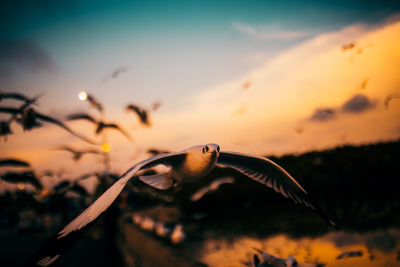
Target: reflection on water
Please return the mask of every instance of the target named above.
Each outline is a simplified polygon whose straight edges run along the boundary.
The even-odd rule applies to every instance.
[[[400,231],[396,229],[389,229],[365,233],[332,232],[315,238],[304,237],[299,239],[294,239],[284,234],[280,234],[263,239],[259,239],[247,237],[239,238],[234,240],[218,239],[210,239],[205,242],[204,248],[201,252],[201,262],[211,266],[245,266],[245,262],[252,262],[253,255],[257,253],[254,248],[260,249],[277,257],[286,258],[293,255],[299,263],[322,263],[329,267],[364,266],[368,267],[379,266],[400,266],[400,261],[399,257],[400,249]],[[349,251],[362,253],[355,253],[362,256],[346,257],[338,260],[338,255]]]

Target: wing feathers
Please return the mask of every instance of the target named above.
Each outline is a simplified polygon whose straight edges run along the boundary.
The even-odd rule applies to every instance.
[[[309,197],[307,193],[293,177],[281,167],[267,158],[260,157],[234,152],[227,152],[221,151],[217,163],[223,166],[230,167],[255,180],[271,188],[276,192],[280,194],[296,203],[301,203],[310,208],[316,213],[333,226],[337,228],[337,225],[316,205],[313,202]]]

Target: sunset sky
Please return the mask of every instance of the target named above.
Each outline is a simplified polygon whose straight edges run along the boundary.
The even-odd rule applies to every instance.
[[[146,155],[145,150],[151,147],[173,151],[180,150],[193,145],[214,142],[220,144],[223,150],[232,150],[261,155],[271,154],[298,153],[345,144],[359,144],[398,139],[400,135],[400,99],[393,98],[385,108],[384,101],[389,94],[400,94],[400,1],[217,1],[64,1],[10,1],[0,4],[1,27],[0,34],[0,91],[5,92],[19,92],[31,96],[42,93],[37,110],[63,120],[69,114],[80,111],[96,115],[96,111],[78,99],[78,93],[83,90],[95,96],[105,107],[105,120],[118,122],[134,137],[131,143],[121,134],[112,130],[107,131],[107,138],[111,144],[111,165],[113,170],[122,171]],[[87,156],[76,164],[69,153],[51,149],[61,145],[70,145],[79,148],[91,147],[60,128],[51,124],[25,133],[16,123],[12,128],[14,134],[0,144],[1,158],[14,157],[30,161],[36,170],[54,169],[69,172],[98,169],[101,165],[97,157]],[[132,102],[150,110],[154,102],[161,102],[159,109],[151,112],[152,128],[142,126],[133,113],[126,113],[124,107]],[[82,134],[95,138],[93,125],[80,122],[67,122],[68,126]],[[2,100],[0,106],[16,106],[16,101]],[[0,115],[0,120],[8,119],[8,115]]]

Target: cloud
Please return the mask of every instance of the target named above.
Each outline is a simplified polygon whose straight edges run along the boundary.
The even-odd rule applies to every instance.
[[[354,113],[360,113],[373,108],[377,105],[366,96],[362,94],[358,94],[348,100],[343,104],[342,109],[343,112]]]
[[[336,116],[336,110],[332,108],[320,108],[316,109],[310,118],[310,120],[315,121],[319,121],[321,122],[331,120],[335,118]]]
[[[0,77],[4,79],[4,78],[12,76],[21,71],[33,73],[40,71],[52,72],[56,71],[58,67],[49,54],[33,40],[17,40],[19,41],[10,42],[0,46]]]
[[[264,40],[274,40],[295,39],[311,35],[311,32],[297,31],[292,31],[284,29],[279,26],[273,25],[265,25],[258,28],[250,25],[239,22],[233,22],[232,25],[234,29],[240,32],[244,33],[253,37],[257,39]]]

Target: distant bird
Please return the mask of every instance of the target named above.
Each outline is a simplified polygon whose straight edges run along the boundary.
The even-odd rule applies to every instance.
[[[247,81],[243,83],[242,88],[242,90],[246,90],[249,89],[252,83],[252,81],[248,80]]]
[[[140,122],[145,125],[147,126],[151,126],[151,124],[149,120],[149,116],[148,111],[142,108],[137,105],[133,104],[128,104],[126,107],[126,111],[131,111],[135,113],[138,117]]]
[[[367,85],[369,81],[369,78],[365,78],[362,82],[359,88],[361,90],[363,90],[367,88]]]
[[[363,255],[362,251],[346,251],[348,252],[344,252],[337,256],[337,259],[342,259],[356,257],[361,257]]]
[[[10,171],[2,174],[0,174],[0,179],[12,183],[29,183],[35,187],[36,189],[41,190],[43,187],[41,183],[32,171],[18,172],[14,172]]]
[[[47,241],[44,246],[35,256],[32,260],[33,263],[43,266],[53,262],[68,247],[72,246],[83,232],[87,231],[94,222],[114,201],[123,189],[129,180],[137,176],[142,181],[158,189],[163,190],[185,183],[190,183],[208,174],[217,165],[231,168],[266,186],[271,188],[285,197],[290,198],[293,202],[305,205],[333,226],[337,228],[337,226],[310,198],[307,193],[291,175],[275,163],[266,158],[235,152],[228,152],[220,151],[219,145],[213,144],[195,146],[176,153],[170,153],[158,155],[142,161],[134,165],[129,169],[106,191],[90,206],[77,217],[54,236]],[[171,167],[168,172],[153,175],[141,176],[139,172],[160,164]]]
[[[54,149],[58,150],[67,151],[72,153],[73,155],[73,160],[77,161],[80,160],[83,155],[88,154],[94,154],[101,155],[101,153],[100,151],[95,149],[77,150],[69,146],[61,146]]]
[[[93,95],[89,94],[88,93],[86,98],[89,102],[90,106],[96,109],[101,113],[103,113],[104,109],[103,105],[102,105]]]
[[[224,184],[233,184],[235,181],[233,177],[224,177],[226,178],[221,178],[216,180],[205,186],[201,188],[192,195],[191,198],[192,201],[197,201],[201,199],[202,197],[208,193],[212,192],[217,191],[220,186]]]
[[[24,95],[19,93],[9,92],[10,93],[2,92],[0,90],[0,101],[2,101],[4,99],[12,99],[22,101],[28,104],[32,104],[36,102],[36,101],[41,95],[36,96],[32,98],[30,98]]]
[[[12,134],[11,128],[10,126],[10,122],[8,121],[0,121],[0,140],[1,142],[1,137],[3,137],[6,142],[8,138],[8,135]]]
[[[75,114],[72,114],[68,116],[67,115],[67,120],[86,120],[96,124],[96,134],[97,134],[101,133],[104,129],[108,128],[117,130],[121,133],[128,139],[132,142],[132,138],[122,127],[115,123],[107,123],[101,120],[98,120],[89,115],[85,113],[79,113]]]
[[[253,256],[253,262],[255,267],[321,267],[325,266],[325,264],[317,263],[308,263],[300,264],[296,261],[298,260],[292,256],[290,256],[287,258],[280,258],[272,255],[266,252],[264,252],[258,249],[254,249],[259,252],[261,257],[261,261],[256,253]]]
[[[156,103],[155,101],[152,105],[152,110],[155,111],[159,109],[162,104],[162,102],[158,101]]]
[[[41,122],[45,122],[54,124],[62,128],[67,131],[71,134],[78,138],[91,144],[96,144],[95,142],[75,132],[62,122],[49,116],[43,114],[36,111],[32,108],[29,108],[21,110],[16,108],[6,107],[0,107],[0,113],[6,113],[19,115],[21,117],[17,121],[22,124],[23,130],[30,130],[36,127],[40,127],[42,125]]]
[[[351,42],[352,43],[343,44],[342,47],[342,51],[344,52],[350,50],[351,50],[355,47],[355,43]]]
[[[400,98],[400,93],[398,94],[394,93],[392,94],[388,94],[385,99],[384,102],[385,107],[388,108],[389,108],[389,102],[394,98]]]
[[[21,167],[30,167],[30,164],[28,162],[12,158],[8,158],[4,159],[1,159],[0,162],[0,167],[4,166]]]
[[[82,196],[86,196],[89,195],[89,194],[86,189],[77,183],[77,181],[73,182],[72,182],[68,180],[63,180],[53,187],[53,189],[56,193],[60,194],[64,194],[69,191],[74,192]]]

